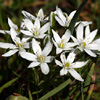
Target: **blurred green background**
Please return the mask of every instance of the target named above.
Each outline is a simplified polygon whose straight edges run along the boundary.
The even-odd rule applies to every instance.
[[[9,17],[12,21],[20,27],[20,24],[23,18],[24,18],[21,12],[23,10],[25,10],[30,13],[34,15],[36,15],[36,14],[40,8],[43,8],[45,15],[47,15],[47,17],[50,13],[50,11],[55,11],[56,7],[57,4],[62,10],[63,11],[69,14],[71,11],[76,10],[77,10],[79,6],[83,0],[0,0],[0,29],[5,30],[9,29],[7,18]],[[19,57],[15,57],[15,56],[8,58],[3,58],[1,55],[6,51],[0,49],[0,87],[7,82],[12,79],[16,76],[19,76],[15,73],[17,73],[20,75],[22,75],[22,81],[21,79],[13,84],[13,85],[4,90],[1,94],[0,92],[0,100],[4,100],[6,97],[15,92],[20,94],[28,96],[26,91],[29,82],[32,83],[31,78],[34,77],[36,78],[36,82],[34,86],[32,87],[35,87],[38,82],[38,75],[34,73],[33,75],[29,75],[32,70],[29,69],[30,72],[27,71],[25,69],[27,69],[27,65],[30,63],[25,63],[23,64],[23,60]],[[91,30],[98,29],[98,34],[100,34],[100,0],[88,0],[88,2],[85,6],[78,20],[88,21],[92,21],[93,23],[91,26]],[[91,100],[100,100],[100,84],[98,81],[95,85],[92,95]],[[95,75],[97,80],[99,80],[100,78],[100,66],[96,66],[95,69]],[[0,41],[10,41],[9,38],[9,36],[7,37],[1,34],[0,35]],[[36,94],[41,93],[42,90],[36,87],[34,90],[34,91],[39,90],[35,95],[35,91],[34,94],[33,92],[34,98],[38,98]],[[27,74],[27,77],[31,77],[30,80],[26,79],[23,78],[26,77],[25,74]],[[21,65],[25,65],[22,67],[17,67]],[[52,99],[51,97],[51,100],[58,100],[58,99]],[[44,76],[45,81],[47,77]],[[57,84],[55,84],[55,86],[59,85],[59,83]],[[44,95],[47,91],[45,89]],[[40,80],[42,80],[42,77],[40,77]],[[72,99],[70,100],[73,100],[73,96]],[[46,84],[42,85],[45,86],[45,85]],[[59,100],[62,100],[60,98]],[[20,65],[19,64],[20,62]],[[23,68],[24,67],[24,70]]]

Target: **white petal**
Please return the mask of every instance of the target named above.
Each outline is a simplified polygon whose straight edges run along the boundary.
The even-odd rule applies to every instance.
[[[76,33],[78,41],[82,41],[83,39],[83,24],[79,24],[79,25],[76,30]]]
[[[35,67],[39,65],[41,63],[39,62],[33,62],[27,67],[30,68]]]
[[[33,38],[32,43],[32,48],[35,54],[41,54],[41,49],[38,42]]]
[[[41,34],[37,37],[34,38],[38,38],[42,39],[47,35],[45,34]]]
[[[55,16],[55,18],[60,25],[64,27],[65,26],[65,22],[64,24],[63,22],[59,17]]]
[[[32,61],[37,61],[37,56],[31,53],[25,52],[21,52],[19,53],[21,57],[27,60]]]
[[[88,49],[95,50],[99,50],[100,52],[100,44],[88,44]]]
[[[33,34],[29,31],[23,30],[21,30],[19,31],[28,36],[33,36]]]
[[[8,19],[8,23],[11,29],[13,26],[14,29],[18,29],[18,26],[13,23],[9,17]]]
[[[28,19],[23,19],[23,20],[25,24],[25,25],[29,31],[32,31],[33,26],[34,28],[32,21],[31,21]]]
[[[44,18],[44,15],[42,7],[38,12],[37,16],[39,16],[43,18]]]
[[[40,65],[42,73],[46,75],[49,73],[49,65],[48,67],[47,63],[41,63]]]
[[[69,16],[70,19],[72,19],[76,12],[76,10],[74,11],[72,11]]]
[[[63,67],[63,65],[60,61],[56,60],[55,59],[55,63],[59,66]]]
[[[11,50],[1,56],[6,57],[7,57],[11,56],[17,52],[19,50],[15,49],[13,50]]]
[[[34,27],[38,28],[39,30],[40,26],[40,20],[37,18],[36,18],[34,23]]]
[[[85,61],[81,62],[76,62],[72,64],[71,68],[80,68],[84,66],[88,63],[88,61]]]
[[[85,38],[90,34],[90,30],[89,25],[88,25],[85,30]]]
[[[56,7],[57,14],[58,16],[62,21],[64,24],[66,21],[65,15],[64,17],[62,10],[61,12],[61,9]]]
[[[98,39],[97,39],[91,43],[97,44],[100,44],[100,38]]]
[[[40,30],[40,34],[42,34],[46,32],[48,29],[49,31],[50,26],[50,22],[47,23],[43,26],[42,26]]]
[[[17,33],[15,29],[13,28],[11,28],[10,31],[11,36],[12,40],[16,43],[16,39],[18,34]]]
[[[33,20],[31,19],[35,20],[35,16],[34,16],[28,12],[24,11],[22,11],[22,14],[27,18]]]
[[[6,34],[10,34],[10,31],[4,30],[0,30],[0,33],[4,34],[8,33]]]
[[[77,73],[74,69],[70,69],[69,72],[75,79],[83,82],[84,81],[79,74],[80,73]]]
[[[95,53],[88,49],[84,49],[86,53],[93,57],[97,57],[97,55]]]
[[[4,43],[0,42],[0,48],[2,48],[9,49],[7,48],[13,49],[17,48],[16,45],[9,43]]]
[[[50,63],[52,61],[54,57],[52,56],[47,56],[45,59],[46,64],[47,63]]]
[[[67,62],[65,54],[65,52],[63,53],[61,53],[60,58],[63,64],[63,65]]]
[[[71,34],[70,30],[68,28],[65,33],[62,37],[62,39],[64,42],[64,43],[69,41]]]
[[[62,52],[64,50],[62,49],[57,47],[56,50],[56,54],[58,54]]]
[[[74,61],[76,54],[73,52],[69,53],[69,54],[67,58],[67,61],[71,63]]]
[[[44,48],[42,52],[42,54],[46,56],[51,52],[52,48],[52,46],[53,46],[51,42],[49,41]]]
[[[53,35],[54,38],[57,43],[59,44],[60,41],[61,43],[61,39],[59,35],[52,29]]]
[[[77,43],[78,43],[78,40],[74,37],[71,35],[72,40]]]
[[[97,29],[93,31],[85,38],[85,40],[84,41],[88,44],[92,42],[96,35],[98,30]]]
[[[58,45],[52,37],[52,40],[55,46],[58,47]]]
[[[63,67],[60,71],[60,75],[62,76],[67,74],[68,72],[68,70],[64,68]]]

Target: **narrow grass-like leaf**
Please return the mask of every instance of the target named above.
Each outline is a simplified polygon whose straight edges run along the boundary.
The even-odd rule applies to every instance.
[[[84,87],[84,92],[87,92],[89,87],[88,85],[90,85],[91,81],[91,77],[88,75],[93,75],[94,71],[95,63],[93,63],[87,77],[84,85],[85,89]]]
[[[39,99],[40,100],[45,100],[52,96],[63,89],[64,88],[72,81],[69,79],[68,80],[61,84],[57,87],[49,92]]]
[[[0,88],[0,93],[6,88],[13,84],[16,80],[18,80],[19,77],[18,77],[16,78],[15,78],[11,80],[2,86]]]
[[[75,14],[72,19],[69,26],[69,29],[73,35],[73,33],[75,24],[81,12],[88,0],[84,0],[80,6]]]

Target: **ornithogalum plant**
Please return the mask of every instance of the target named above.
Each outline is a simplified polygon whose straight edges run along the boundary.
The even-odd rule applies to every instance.
[[[96,39],[95,38],[97,34],[97,29],[93,31],[90,31],[90,26],[93,22],[84,21],[80,21],[76,22],[76,21],[79,16],[81,11],[85,4],[86,4],[87,0],[84,0],[82,4],[79,8],[80,9],[72,11],[69,15],[67,13],[62,11],[58,6],[56,6],[56,10],[51,12],[50,15],[45,18],[45,16],[42,8],[38,11],[37,16],[35,16],[26,11],[23,10],[22,13],[24,17],[21,23],[20,27],[22,28],[18,29],[18,26],[13,23],[9,17],[8,19],[8,23],[10,27],[10,30],[0,30],[0,34],[1,33],[5,35],[7,34],[10,35],[11,39],[13,43],[0,42],[0,48],[7,49],[9,49],[6,53],[1,56],[5,57],[9,57],[13,55],[18,52],[18,55],[28,63],[31,61],[31,63],[27,67],[27,71],[31,71],[28,68],[32,69],[33,70],[37,70],[35,73],[38,71],[39,74],[43,73],[44,77],[47,75],[48,79],[54,75],[56,75],[61,78],[62,76],[62,80],[66,81],[56,88],[55,87],[54,89],[55,85],[53,86],[53,90],[49,92],[50,89],[48,89],[48,93],[39,99],[40,100],[45,100],[50,97],[52,96],[64,88],[68,85],[72,84],[74,81],[74,85],[77,85],[77,81],[79,86],[80,82],[81,83],[83,87],[83,82],[85,85],[86,80],[88,81],[85,74],[88,74],[88,72],[85,72],[85,69],[89,69],[93,67],[89,66],[90,62],[92,63],[91,58],[92,57],[97,57],[100,53],[100,38]],[[54,22],[59,25],[59,30],[61,28],[62,31],[57,30],[57,27],[55,30],[56,24],[55,26]],[[28,87],[29,91],[29,96],[30,100],[32,100],[32,93],[31,95],[30,90]],[[50,84],[43,81],[37,85],[41,87],[42,82],[45,82],[46,84]],[[11,84],[17,80],[9,82],[11,83]],[[70,95],[70,91],[68,96],[66,94],[66,98]],[[35,90],[31,88],[31,91]],[[28,78],[30,77],[27,73]],[[58,34],[61,32],[62,32],[62,34]],[[56,81],[53,82],[58,82],[59,80]],[[30,84],[30,81],[28,81],[29,83],[27,84]],[[32,84],[34,84],[34,82],[31,83]],[[39,66],[41,67],[36,67]],[[57,76],[55,79],[56,80]]]

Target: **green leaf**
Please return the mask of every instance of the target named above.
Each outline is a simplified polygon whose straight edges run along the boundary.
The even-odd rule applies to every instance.
[[[73,35],[73,33],[75,24],[81,12],[88,0],[84,0],[76,12],[71,21],[69,27],[69,29]]]
[[[49,92],[39,99],[40,100],[45,100],[52,96],[63,89],[64,88],[72,81],[69,79],[68,80],[61,84],[57,87]]]
[[[88,85],[90,85],[91,81],[91,77],[88,75],[93,75],[94,71],[95,63],[93,63],[87,77],[84,85],[85,89],[84,87],[84,92],[87,92],[89,87]]]
[[[13,84],[16,80],[18,80],[19,77],[18,77],[16,78],[15,78],[11,80],[2,86],[0,88],[0,93],[6,88]]]

